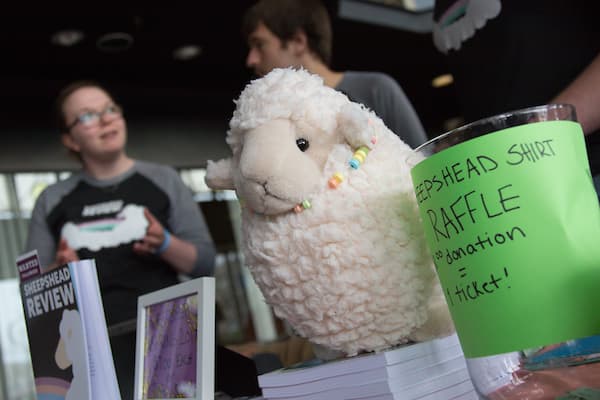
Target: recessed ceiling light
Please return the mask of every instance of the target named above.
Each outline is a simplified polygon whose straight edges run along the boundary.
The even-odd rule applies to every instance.
[[[128,33],[122,32],[112,32],[103,35],[99,37],[96,43],[97,48],[102,51],[109,52],[119,52],[127,50],[133,45],[134,40],[133,36]]]
[[[446,86],[447,86],[453,83],[453,76],[450,74],[443,74],[436,77],[431,81],[431,85],[435,88],[440,88]]]
[[[197,45],[184,45],[177,48],[173,51],[173,57],[178,60],[186,61],[197,57],[202,54],[202,48]]]
[[[84,37],[84,32],[77,30],[62,30],[53,34],[51,38],[51,42],[56,45],[67,47],[72,46],[82,41]]]

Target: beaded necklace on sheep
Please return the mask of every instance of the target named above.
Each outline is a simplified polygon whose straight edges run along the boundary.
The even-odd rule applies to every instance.
[[[357,170],[365,161],[367,156],[371,149],[366,146],[360,146],[355,151],[352,157],[347,163],[345,172],[350,172],[353,170]],[[346,175],[339,171],[334,173],[327,183],[328,187],[331,189],[337,189],[344,180]],[[313,208],[310,199],[305,199],[293,208],[294,213],[300,213],[307,209]],[[377,142],[377,137],[374,133],[371,139],[371,144],[374,146]],[[368,121],[369,126],[373,125],[372,121],[370,118]]]

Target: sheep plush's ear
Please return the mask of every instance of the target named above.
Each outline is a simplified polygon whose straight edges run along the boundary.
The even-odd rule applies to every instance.
[[[362,105],[354,102],[350,102],[342,107],[338,115],[338,128],[341,134],[353,148],[357,148],[361,146],[372,147],[376,139],[372,139],[376,136],[376,131],[375,127],[378,119],[375,115]]]
[[[232,170],[232,158],[226,158],[214,162],[208,159],[205,180],[207,185],[212,189],[221,190],[234,189],[234,186]]]

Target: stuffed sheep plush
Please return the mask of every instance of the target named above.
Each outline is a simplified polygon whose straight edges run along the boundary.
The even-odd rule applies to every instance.
[[[298,334],[329,350],[349,356],[366,351],[379,351],[400,343],[425,340],[452,333],[453,327],[425,242],[409,172],[416,159],[411,149],[389,130],[377,116],[363,106],[352,102],[343,94],[323,85],[322,79],[303,70],[275,69],[263,78],[252,81],[243,91],[238,99],[226,140],[232,150],[232,157],[208,164],[206,180],[209,187],[216,189],[235,189],[242,205],[243,250],[246,263],[263,294],[277,316],[289,322]]]

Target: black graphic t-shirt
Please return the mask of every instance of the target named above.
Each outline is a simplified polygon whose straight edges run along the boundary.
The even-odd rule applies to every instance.
[[[198,248],[199,259],[194,275],[211,275],[214,248],[202,216],[189,191],[183,184],[174,170],[163,166],[138,161],[132,169],[119,177],[106,181],[97,181],[84,174],[78,174],[49,187],[40,195],[33,213],[27,247],[38,251],[43,266],[53,262],[58,242],[63,237],[80,258],[95,258],[108,325],[135,317],[137,310],[137,297],[145,293],[178,283],[177,272],[157,255],[141,256],[133,252],[133,244],[144,237],[148,223],[144,215],[144,207],[148,209],[164,227],[180,238],[194,243]]]

